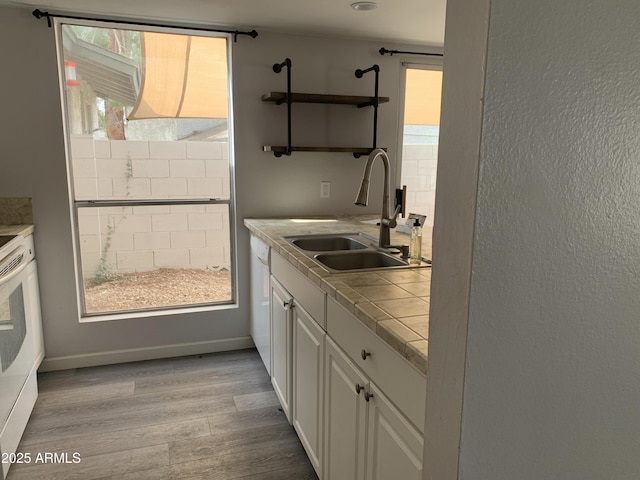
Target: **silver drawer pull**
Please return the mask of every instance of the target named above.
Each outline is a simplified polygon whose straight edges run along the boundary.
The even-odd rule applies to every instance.
[[[355,390],[358,395],[364,388],[364,387],[358,384],[355,385]]]
[[[371,353],[366,351],[365,349],[362,349],[361,354],[362,359],[365,360],[367,359],[367,357],[371,356]]]
[[[370,400],[370,399],[374,397],[374,395],[368,392],[365,392],[364,396],[366,401],[369,402]]]

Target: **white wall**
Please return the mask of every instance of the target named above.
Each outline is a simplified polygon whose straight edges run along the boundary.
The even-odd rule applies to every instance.
[[[348,154],[299,154],[278,159],[271,154],[262,152],[262,146],[286,141],[285,108],[259,100],[263,92],[285,89],[285,74],[274,74],[270,66],[288,57],[292,58],[294,90],[307,92],[372,95],[374,78],[355,79],[354,70],[378,63],[382,68],[380,94],[393,98],[391,102],[380,107],[379,144],[388,146],[394,160],[397,147],[398,99],[401,56],[382,57],[377,53],[380,43],[262,33],[257,39],[241,38],[233,46],[233,74],[236,188],[237,193],[239,308],[230,310],[109,322],[79,323],[78,318],[64,148],[53,31],[41,20],[34,19],[29,9],[0,7],[0,57],[12,73],[0,78],[0,103],[3,107],[2,124],[0,196],[32,196],[33,202],[47,357],[52,358],[112,351],[247,337],[248,333],[248,234],[242,226],[242,218],[253,216],[329,214],[378,211],[380,203],[374,201],[368,210],[355,207],[353,202],[365,159],[355,159]],[[371,141],[372,112],[353,108],[295,105],[295,142],[329,143],[334,146],[354,144],[368,146]],[[319,199],[320,180],[332,181],[331,199]],[[372,200],[378,184],[382,190],[380,173],[372,182]],[[385,44],[386,48],[407,49],[402,45]]]
[[[452,101],[468,80],[448,78],[445,60],[445,107],[451,106],[460,120],[479,104],[483,114],[475,118],[475,129],[481,128],[480,143],[468,137],[469,160],[479,167],[477,196],[474,230],[463,228],[434,238],[434,259],[437,267],[440,254],[450,255],[451,240],[468,263],[462,268],[469,273],[467,286],[458,292],[433,290],[431,327],[457,334],[466,349],[453,360],[459,367],[451,375],[464,375],[464,391],[450,401],[463,401],[460,422],[450,428],[460,433],[459,472],[433,479],[558,479],[567,480],[640,478],[640,294],[640,82],[640,37],[637,33],[640,5],[636,0],[582,1],[470,0],[449,5],[445,55],[455,66],[466,54],[459,39],[479,29],[478,45],[486,45],[486,70],[482,76],[476,68],[484,62],[468,62],[467,77],[484,86],[484,97],[467,98],[468,104]],[[449,206],[441,201],[440,192],[454,189],[452,168],[447,161],[456,150],[441,139],[435,230],[451,221]],[[465,300],[469,301],[465,319],[434,316],[447,302]],[[438,394],[431,389],[427,418],[435,419]],[[434,268],[434,286],[448,274]],[[466,179],[474,180],[472,167],[463,171]],[[455,242],[454,233],[464,234],[467,242]],[[475,51],[475,60],[482,60],[485,52]],[[445,352],[432,359],[441,365]],[[442,134],[453,126],[442,124]]]
[[[453,480],[458,478],[459,451],[465,374],[470,282],[471,278],[478,178],[478,159],[482,130],[485,65],[489,1],[448,2],[443,78],[442,109],[439,144],[435,218],[433,234],[433,263],[429,329],[429,358],[427,368],[427,384],[424,449],[424,480]]]
[[[236,178],[240,197],[243,191],[249,194],[239,198],[240,215],[291,215],[367,213],[353,204],[366,158],[355,159],[351,154],[297,153],[279,158],[261,151],[263,145],[286,145],[286,107],[260,101],[261,96],[270,91],[286,91],[286,71],[276,75],[270,67],[288,57],[292,60],[292,90],[298,92],[373,95],[374,81],[373,72],[359,79],[353,74],[358,67],[364,69],[376,64],[380,65],[380,96],[391,96],[391,101],[379,107],[378,146],[387,146],[394,162],[397,156],[399,105],[400,57],[379,56],[380,43],[299,36],[286,36],[265,32],[254,41],[239,40],[234,46],[233,75],[236,139]],[[353,107],[293,104],[293,145],[372,146],[373,110]],[[381,166],[375,166],[376,179],[372,181],[371,212],[379,212],[382,185]],[[320,180],[331,181],[331,199],[320,199]],[[375,194],[379,185],[380,196]]]

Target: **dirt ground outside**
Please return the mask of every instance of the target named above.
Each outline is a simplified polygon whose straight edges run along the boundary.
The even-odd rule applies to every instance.
[[[106,313],[154,308],[159,307],[182,306],[232,301],[231,274],[227,271],[213,271],[197,269],[177,268],[161,268],[153,271],[122,274],[115,276],[112,280],[98,284],[92,279],[85,279],[85,300],[87,313]]]

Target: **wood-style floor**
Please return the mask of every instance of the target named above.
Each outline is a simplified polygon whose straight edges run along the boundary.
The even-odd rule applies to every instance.
[[[12,466],[7,480],[168,480],[197,479],[292,480],[317,479],[296,434],[281,411],[264,367],[255,349],[176,358],[45,373],[39,376],[39,398],[18,450],[30,453],[32,463]],[[58,462],[66,456],[69,463],[36,463],[37,455],[41,461],[46,453],[56,453]],[[74,453],[79,455],[80,463],[74,463]]]

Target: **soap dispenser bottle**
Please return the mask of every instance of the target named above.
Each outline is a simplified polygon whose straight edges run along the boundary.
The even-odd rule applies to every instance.
[[[413,224],[411,229],[410,248],[410,256],[409,263],[412,265],[419,265],[421,262],[422,233],[422,228],[419,219],[415,218],[414,224]]]

